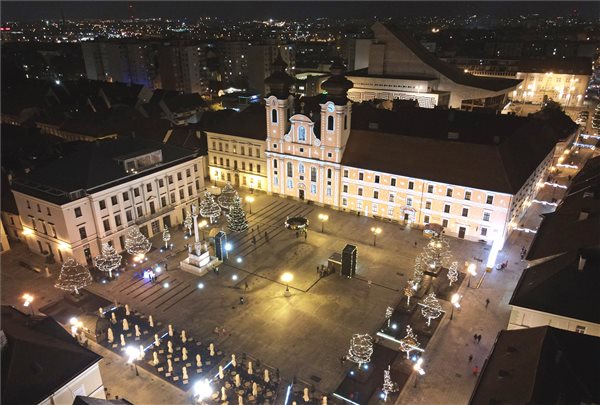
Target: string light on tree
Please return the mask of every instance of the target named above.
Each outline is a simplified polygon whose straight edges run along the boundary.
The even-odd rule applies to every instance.
[[[413,285],[416,286],[417,291],[424,275],[423,266],[423,260],[421,255],[420,255],[415,258],[414,270],[413,275]]]
[[[138,227],[133,227],[129,232],[126,238],[125,243],[125,248],[128,253],[135,256],[145,255],[151,248],[151,243],[140,231]]]
[[[183,226],[188,229],[188,235],[191,236],[192,234],[193,219],[189,210],[186,210],[186,216],[183,222]]]
[[[427,319],[427,326],[430,326],[431,319],[436,319],[441,315],[443,311],[438,299],[436,297],[434,292],[430,292],[420,305],[421,305],[421,312],[423,316]]]
[[[457,271],[458,266],[458,262],[454,261],[455,262],[452,262],[448,270],[448,272],[447,276],[449,280],[449,286],[453,286],[451,285],[458,280],[458,269]]]
[[[406,336],[400,340],[400,350],[406,353],[408,360],[410,357],[410,352],[420,347],[416,334],[413,331],[410,325],[407,325],[406,330]]]
[[[359,368],[360,368],[362,364],[365,364],[370,362],[373,351],[373,340],[371,336],[367,334],[354,334],[351,339],[350,347],[347,356],[348,360],[358,364]]]
[[[384,378],[382,390],[384,403],[385,402],[386,402],[389,394],[395,392],[399,391],[399,389],[398,384],[392,381],[391,376],[390,369],[390,365],[388,365],[388,367],[384,372]]]
[[[394,310],[394,308],[389,306],[386,309],[385,316],[387,323],[388,328],[390,327],[390,323]]]
[[[169,231],[167,227],[165,226],[162,237],[163,241],[165,244],[165,248],[166,250],[169,246],[169,241],[171,240],[171,236]]]
[[[122,260],[122,256],[118,254],[114,248],[110,244],[106,243],[102,245],[102,249],[101,254],[94,258],[94,265],[100,270],[104,272],[108,272],[110,277],[112,277],[112,271],[117,269],[120,265]]]
[[[451,253],[447,239],[441,234],[432,237],[428,244],[424,247],[422,254],[422,263],[433,270],[446,266],[451,257]]]
[[[92,277],[88,269],[76,262],[75,258],[69,257],[63,264],[57,281],[54,287],[70,292],[74,292],[75,294],[79,294],[79,290],[92,283]]]
[[[233,232],[242,232],[248,229],[248,222],[246,218],[246,215],[242,207],[240,198],[236,197],[231,204],[229,212],[227,215],[228,229]]]
[[[229,182],[223,187],[221,194],[217,199],[219,204],[222,208],[227,210],[230,209],[236,198],[240,198],[237,192]]]
[[[404,294],[407,298],[407,307],[410,306],[410,300],[416,293],[416,285],[413,280],[408,280],[406,285],[404,289]]]
[[[209,191],[205,191],[203,197],[204,197],[201,202],[199,208],[199,212],[201,216],[205,218],[209,218],[210,223],[215,223],[220,215],[221,213],[221,209],[218,203],[214,199],[213,195]]]

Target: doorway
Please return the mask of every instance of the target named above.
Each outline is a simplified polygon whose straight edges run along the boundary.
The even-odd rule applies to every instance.
[[[167,215],[163,217],[163,222],[164,228],[170,228],[171,226],[171,220],[170,215]]]
[[[239,188],[240,184],[239,174],[237,173],[236,172],[234,176],[235,180],[235,186]]]
[[[466,228],[461,226],[462,227],[459,227],[458,237],[464,239],[466,231]]]
[[[302,189],[300,189],[299,192],[299,196],[300,200],[304,200],[305,196],[305,191]]]
[[[87,263],[90,267],[92,264],[92,258],[91,251],[89,247],[85,247],[87,248],[84,248],[84,253],[86,260]]]
[[[149,203],[151,214],[152,215],[156,213],[156,211],[154,201],[152,201]]]

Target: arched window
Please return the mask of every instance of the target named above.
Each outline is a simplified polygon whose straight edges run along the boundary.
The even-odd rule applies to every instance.
[[[303,142],[307,141],[306,140],[306,130],[304,126],[300,126],[298,129],[298,141]]]
[[[331,169],[327,169],[327,178],[330,179],[332,178],[332,171]]]
[[[327,120],[327,130],[329,131],[333,131],[334,129],[334,118],[333,116],[329,116]]]
[[[299,172],[300,174],[304,174],[305,171],[304,166],[302,163],[299,163],[298,168],[299,166]]]
[[[274,109],[272,111],[272,123],[277,123],[278,121],[278,116],[277,111],[278,110]]]

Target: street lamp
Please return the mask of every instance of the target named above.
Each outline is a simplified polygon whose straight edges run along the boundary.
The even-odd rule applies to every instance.
[[[204,229],[208,226],[208,222],[206,220],[202,220],[198,225],[198,227],[202,230],[203,240],[204,242],[205,240],[205,233]]]
[[[252,214],[252,208],[251,204],[255,201],[255,198],[252,196],[246,196],[245,200],[249,205],[249,214]]]
[[[137,348],[132,346],[128,346],[126,349],[126,353],[129,357],[127,363],[129,364],[133,364],[135,370],[136,376],[140,376],[137,368],[137,365],[134,360],[140,356],[140,350]]]
[[[381,234],[382,231],[381,228],[377,227],[372,227],[371,230],[374,236],[374,240],[373,245],[375,248],[376,244],[376,239],[377,235]]]
[[[31,315],[34,315],[34,311],[32,303],[34,299],[34,298],[31,294],[27,293],[25,293],[22,297],[22,298],[24,301],[23,305],[26,307],[29,307],[31,312]]]
[[[77,319],[76,317],[71,317],[73,318],[70,318],[69,322],[71,326],[71,332],[73,337],[77,337],[78,329],[82,326],[82,322]]]
[[[454,307],[459,308],[460,306],[460,302],[459,304],[460,299],[460,295],[456,293],[451,297],[451,301],[452,307],[450,320],[454,319],[453,318]]]
[[[470,286],[471,277],[477,275],[476,270],[476,266],[474,263],[470,263],[472,264],[469,264],[467,270],[469,275],[468,279],[468,283],[467,287],[471,287]]]
[[[289,290],[289,284],[293,279],[293,274],[289,272],[286,272],[281,276],[281,280],[285,283],[286,283],[286,289],[284,295],[288,298],[291,294]]]
[[[424,369],[422,367],[423,359],[421,358],[419,358],[413,366],[413,370],[417,372],[418,374],[415,375],[415,381],[414,388],[418,387],[417,386],[418,376],[420,375],[424,375],[425,373]]]
[[[200,402],[207,398],[208,398],[213,394],[213,390],[210,384],[208,379],[204,379],[203,381],[199,381],[194,384],[194,393],[196,401]]]
[[[326,214],[319,214],[318,217],[322,224],[321,232],[323,233],[324,231],[324,224],[327,220],[328,222],[329,216]]]

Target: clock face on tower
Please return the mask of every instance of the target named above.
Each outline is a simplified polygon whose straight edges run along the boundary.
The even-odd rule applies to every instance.
[[[329,104],[327,107],[327,111],[329,112],[333,112],[335,108],[333,104]]]

